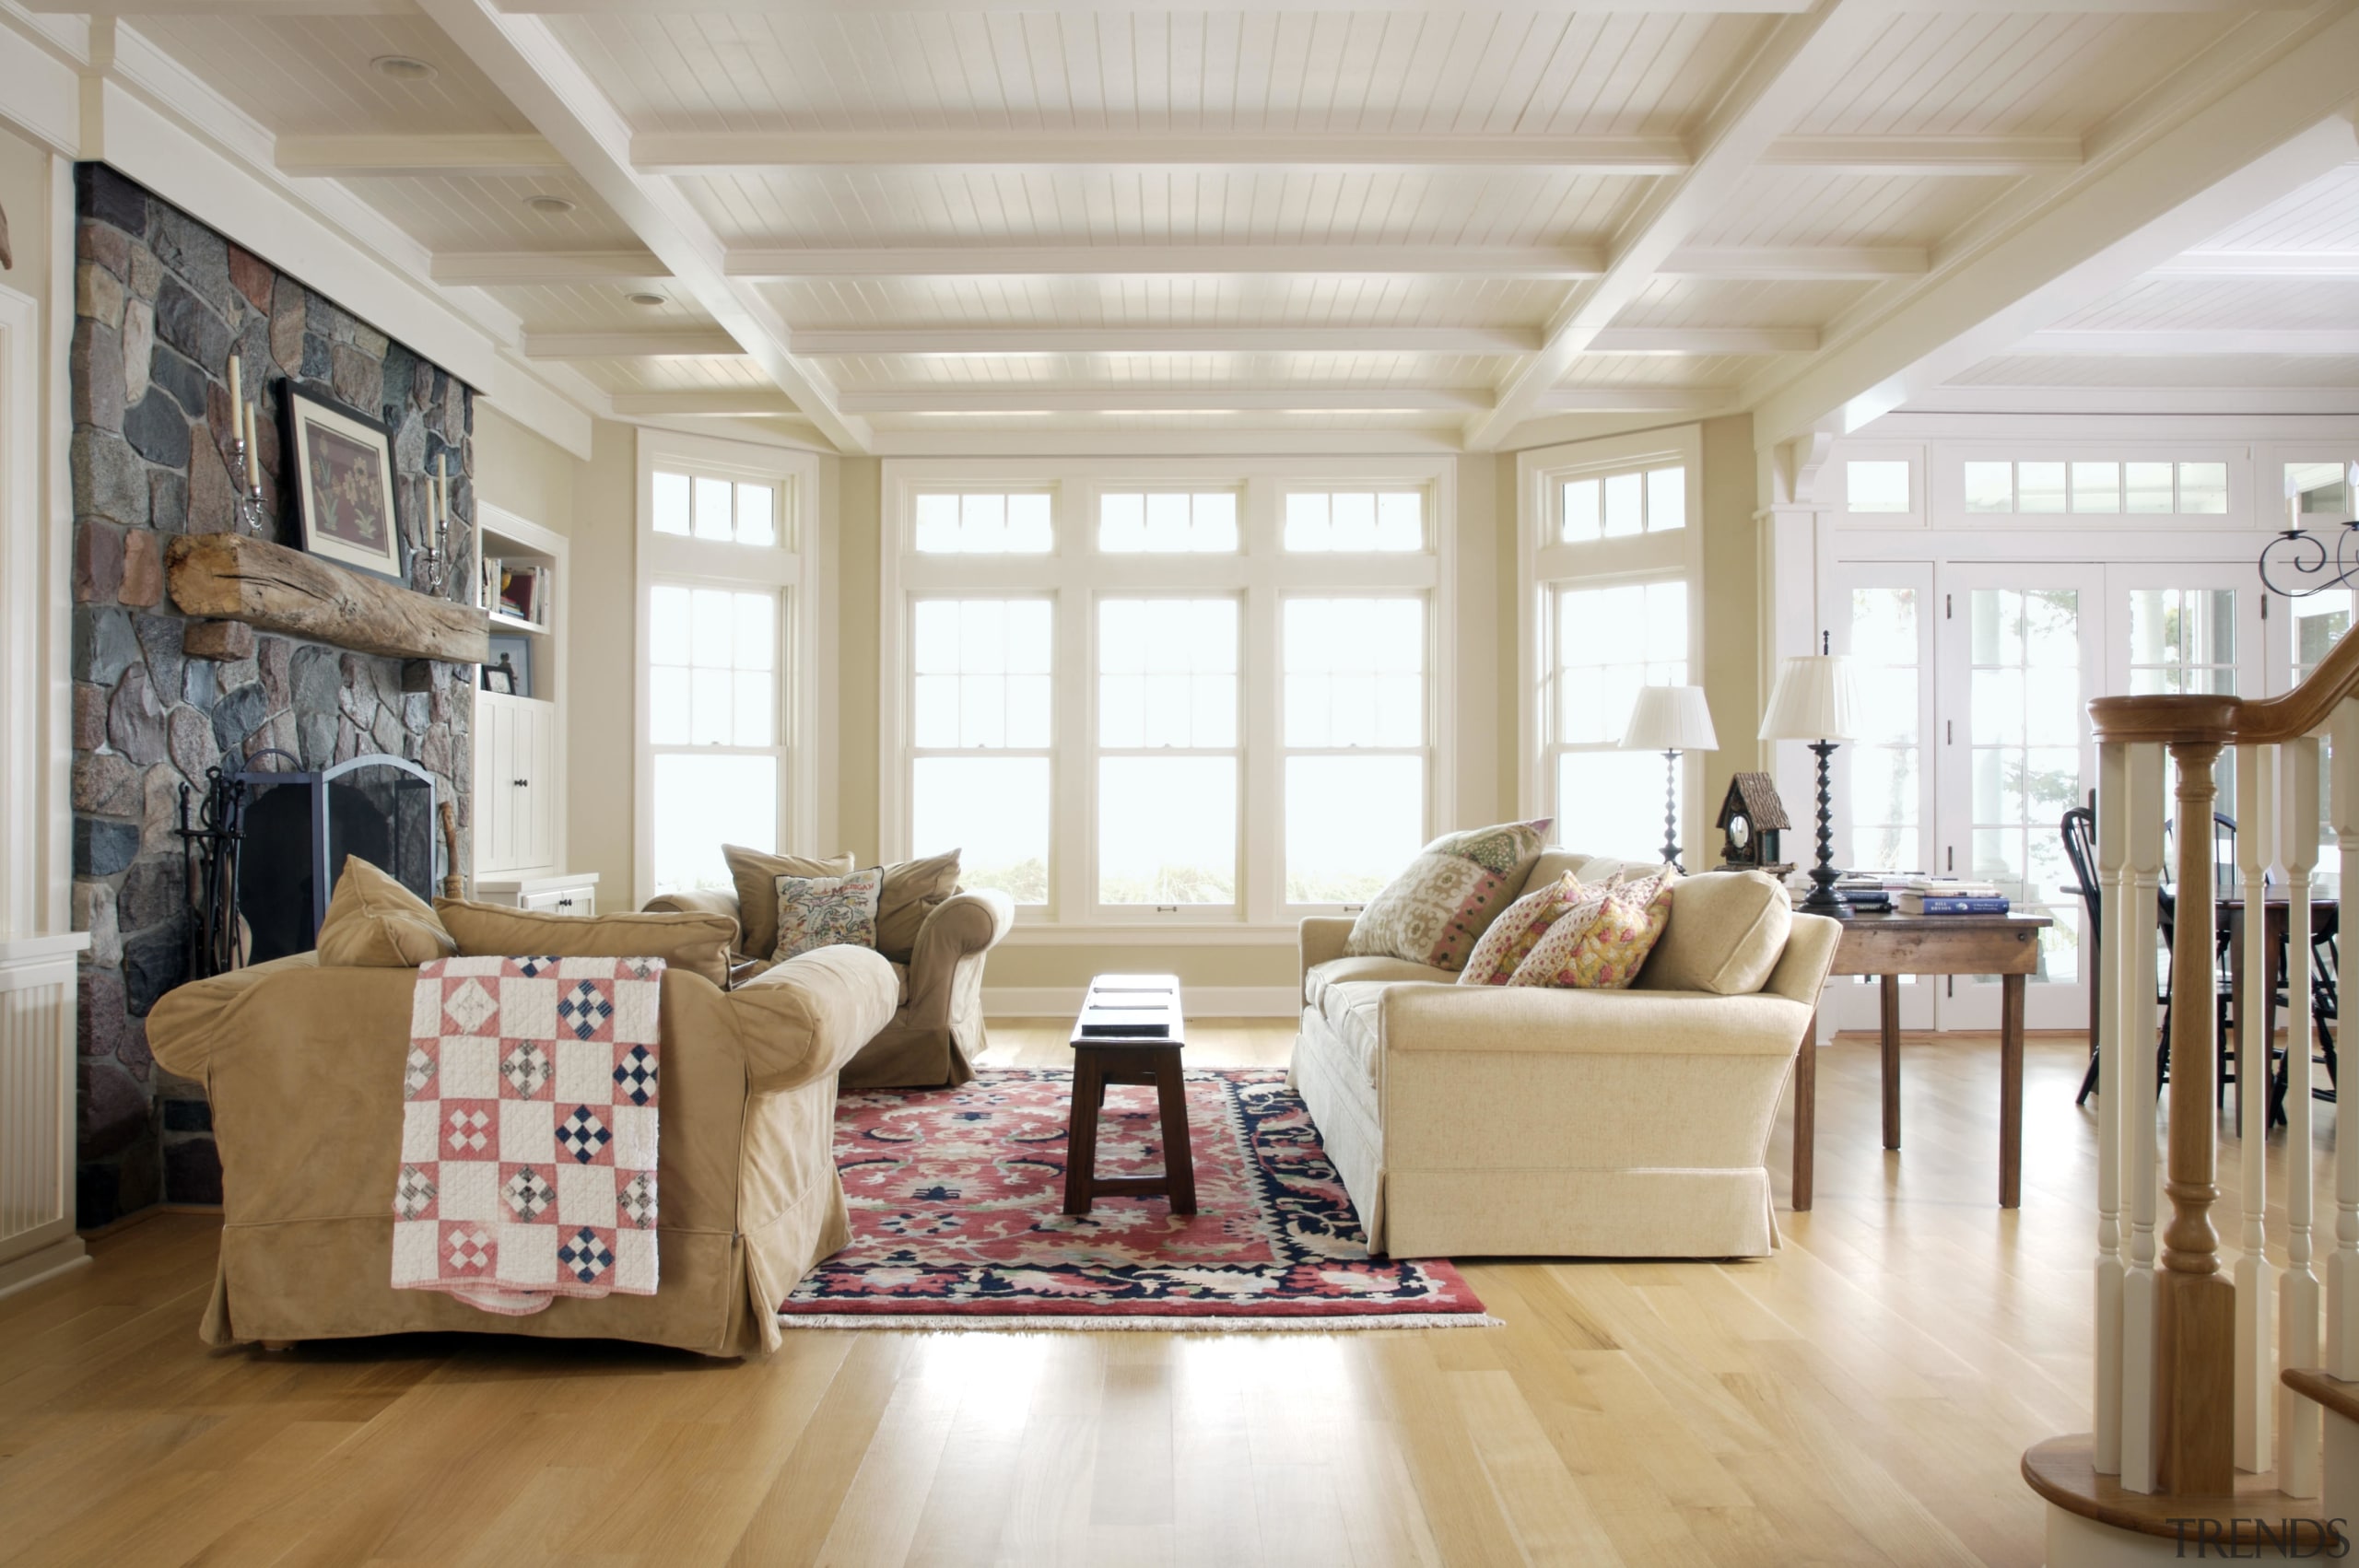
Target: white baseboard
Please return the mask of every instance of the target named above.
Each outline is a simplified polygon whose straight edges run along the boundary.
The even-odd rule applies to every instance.
[[[1183,987],[1182,1000],[1186,1014],[1191,1019],[1244,1018],[1296,1018],[1300,1012],[1299,994],[1293,986],[1270,987]],[[985,1016],[990,1020],[1070,1019],[1077,1014],[1085,993],[1085,987],[986,987],[982,993]]]
[[[90,1261],[82,1239],[77,1235],[69,1235],[39,1251],[0,1265],[0,1297],[4,1297]]]

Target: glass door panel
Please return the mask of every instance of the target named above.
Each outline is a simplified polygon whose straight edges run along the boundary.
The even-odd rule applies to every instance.
[[[1853,661],[1863,725],[1833,756],[1837,862],[1848,870],[1890,874],[1926,871],[1939,860],[1931,847],[1934,825],[1934,775],[1928,764],[1935,708],[1934,635],[1941,614],[1931,565],[1920,563],[1872,563],[1840,566],[1833,576],[1833,648]],[[1821,1003],[1832,1028],[1872,1031],[1881,1024],[1881,983],[1871,977],[1831,980]],[[1935,983],[1909,976],[1901,981],[1901,1024],[1906,1029],[1931,1029]],[[1807,860],[1808,833],[1790,832],[1786,840],[1790,858]]]
[[[2079,565],[1954,568],[1942,573],[1940,862],[1933,872],[1993,883],[2018,912],[2048,914],[2057,923],[2042,936],[2040,962],[2026,1000],[2026,1022],[2033,1027],[2085,1027],[2084,919],[2060,834],[2062,813],[2084,800],[2095,760],[2087,733],[2086,703],[2097,691],[2105,604],[2100,572]],[[2000,987],[1995,977],[1960,977],[1942,983],[1934,1012],[1942,1028],[1989,1028],[1998,1025]]]

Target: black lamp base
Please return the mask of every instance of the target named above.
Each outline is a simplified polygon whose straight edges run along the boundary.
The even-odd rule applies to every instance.
[[[1837,743],[1823,740],[1810,743],[1809,749],[1817,755],[1817,863],[1809,873],[1813,887],[1798,907],[1802,912],[1840,919],[1851,919],[1855,911],[1836,887],[1839,875],[1832,861],[1832,848],[1830,760]]]
[[[1684,874],[1685,871],[1679,861],[1680,848],[1677,840],[1677,796],[1679,751],[1667,748],[1666,825],[1662,854],[1662,862]]]

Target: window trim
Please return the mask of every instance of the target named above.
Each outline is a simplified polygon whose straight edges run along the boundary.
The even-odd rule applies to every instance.
[[[1455,821],[1456,459],[1447,455],[1352,457],[1091,458],[1017,459],[888,458],[882,462],[879,592],[879,837],[886,861],[910,854],[912,724],[908,604],[917,596],[1048,594],[1057,604],[1051,862],[1049,904],[1018,909],[1018,935],[1068,933],[1094,940],[1138,930],[1180,941],[1264,939],[1304,915],[1344,910],[1347,906],[1285,903],[1282,600],[1288,597],[1356,592],[1414,592],[1426,600],[1426,802],[1428,836]],[[1096,603],[1100,596],[1235,594],[1240,601],[1238,902],[1233,907],[1184,907],[1176,913],[1097,903]],[[1420,552],[1289,553],[1283,550],[1283,492],[1322,487],[1345,490],[1414,486],[1429,495],[1428,538]],[[1047,556],[920,556],[914,549],[914,495],[945,489],[1049,489],[1056,536]],[[1240,546],[1235,554],[1109,554],[1096,549],[1099,494],[1152,489],[1237,490]]]
[[[655,748],[651,736],[651,591],[657,581],[752,591],[769,589],[780,596],[776,731],[780,763],[778,844],[788,852],[830,853],[820,845],[817,754],[825,749],[816,658],[823,627],[831,639],[834,631],[817,571],[820,461],[816,453],[641,427],[635,433],[636,501],[634,570],[634,708],[633,907],[654,896]],[[653,528],[653,474],[658,465],[710,476],[770,482],[783,492],[778,514],[779,544],[768,547],[659,533]]]
[[[1555,596],[1563,590],[1683,579],[1688,587],[1687,661],[1690,684],[1705,684],[1701,427],[1691,425],[1528,451],[1518,455],[1516,601],[1526,621],[1518,638],[1518,813],[1527,821],[1553,813],[1555,717],[1543,701],[1543,684],[1555,681]],[[1687,525],[1680,530],[1575,543],[1562,543],[1555,512],[1562,486],[1567,480],[1673,462],[1685,465]],[[1696,753],[1682,755],[1680,791],[1684,854],[1692,859],[1705,841],[1693,829],[1703,814],[1703,760]],[[1592,846],[1605,853],[1637,852],[1659,846]],[[1558,823],[1553,839],[1565,844],[1566,824]]]

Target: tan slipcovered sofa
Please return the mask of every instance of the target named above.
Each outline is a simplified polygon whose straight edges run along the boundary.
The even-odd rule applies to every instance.
[[[1291,1073],[1376,1251],[1400,1256],[1743,1257],[1768,1253],[1777,1235],[1765,1153],[1783,1088],[1835,954],[1838,922],[1790,913],[1782,888],[1753,873],[1710,873],[1678,884],[1668,926],[1631,989],[1590,990],[1459,985],[1454,973],[1396,958],[1344,956],[1352,919],[1317,916],[1301,922],[1302,1017]],[[1605,880],[1622,861],[1552,849],[1523,883],[1536,889],[1573,870],[1584,883]]]
[[[897,982],[898,1004],[890,1019],[842,1070],[840,1082],[845,1089],[957,1086],[975,1077],[973,1063],[987,1044],[980,996],[987,954],[1014,928],[1015,906],[1011,897],[993,889],[957,892],[925,913],[909,963],[889,965]],[[739,900],[725,890],[663,895],[648,903],[647,910],[715,914],[740,921]],[[737,973],[741,977],[764,973],[768,961],[739,954]]]
[[[885,958],[863,948],[829,947],[798,956],[728,993],[683,962],[667,968],[661,993],[660,1287],[654,1295],[557,1300],[534,1316],[492,1316],[438,1292],[391,1289],[391,1248],[415,968],[323,965],[311,953],[184,986],[159,1000],[147,1021],[153,1055],[168,1069],[206,1085],[223,1170],[225,1218],[216,1286],[200,1330],[205,1343],[321,1339],[429,1330],[628,1339],[722,1356],[763,1352],[780,1342],[773,1310],[811,1266],[849,1241],[848,1216],[832,1150],[837,1071],[893,1017],[899,984]],[[532,931],[537,953],[592,921]]]

